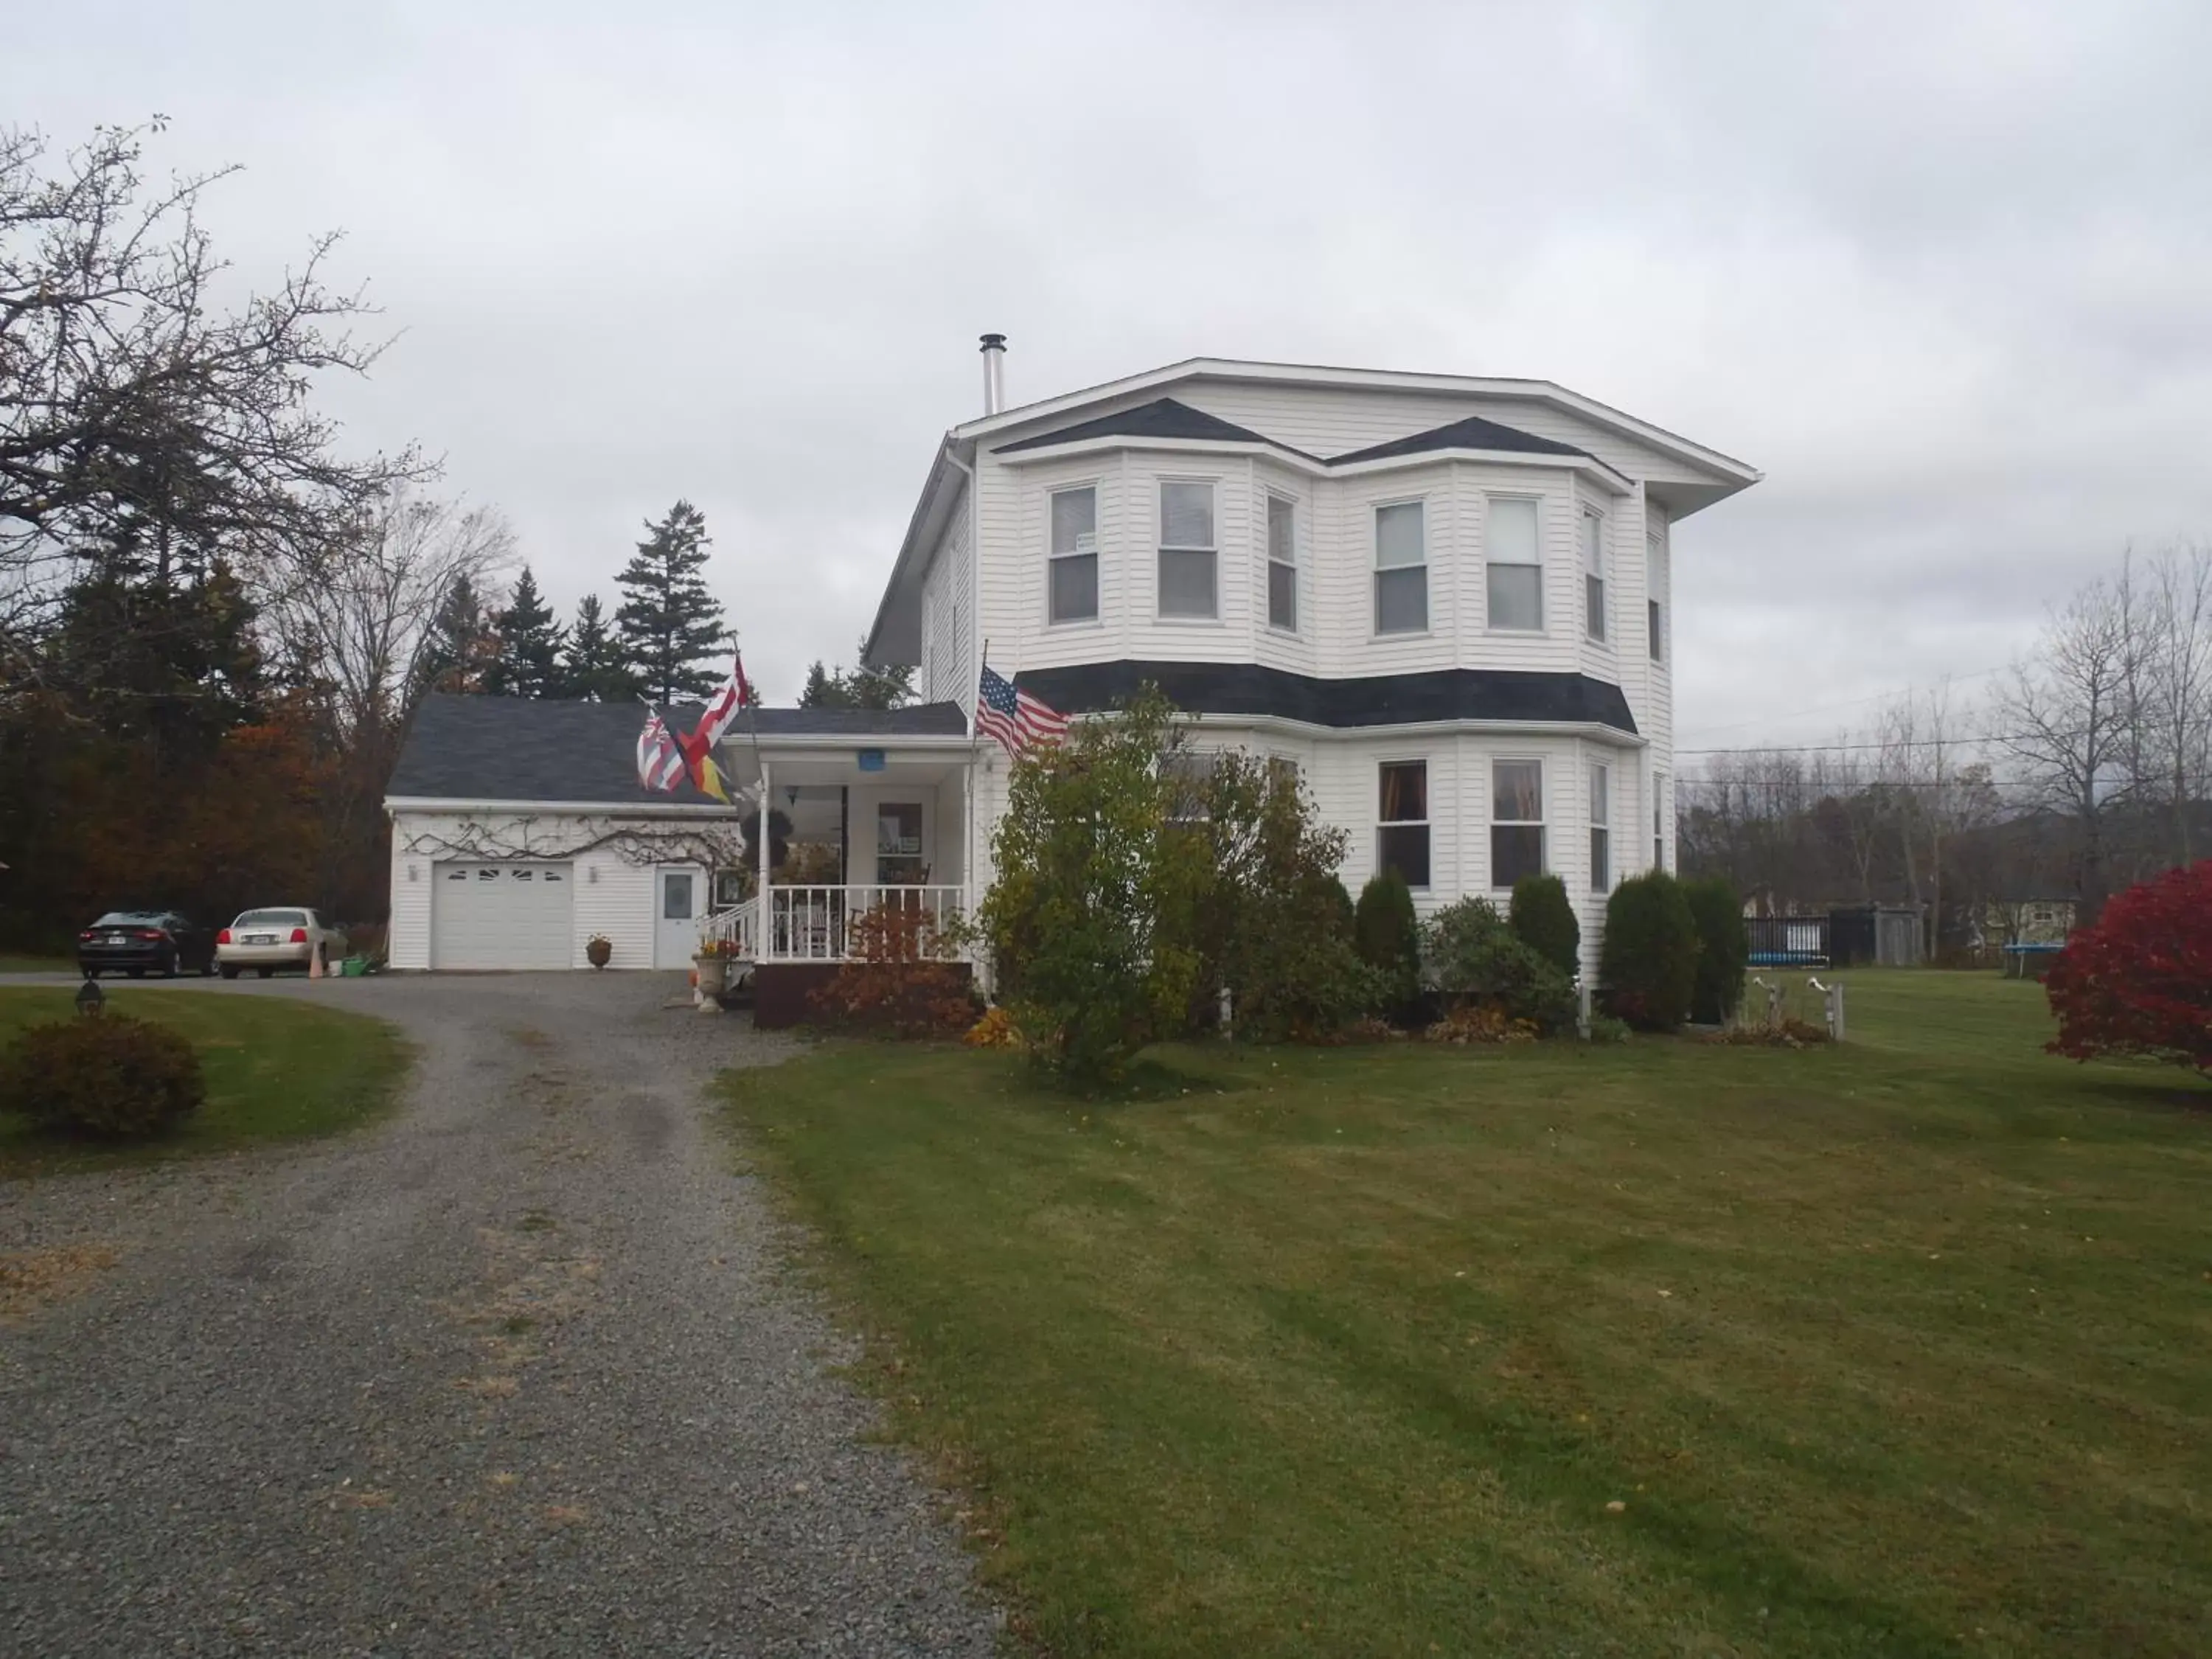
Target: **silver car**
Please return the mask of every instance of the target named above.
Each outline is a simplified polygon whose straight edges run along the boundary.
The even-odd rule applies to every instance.
[[[347,945],[344,934],[325,925],[318,912],[307,908],[269,908],[246,911],[217,933],[215,952],[216,963],[224,979],[235,979],[243,969],[252,969],[262,978],[269,978],[280,968],[306,969],[319,953],[326,969],[345,954]]]

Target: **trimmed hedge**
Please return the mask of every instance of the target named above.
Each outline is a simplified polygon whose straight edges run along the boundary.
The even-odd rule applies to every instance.
[[[22,1115],[44,1129],[78,1131],[117,1139],[149,1137],[170,1127],[204,1103],[206,1091],[198,1057],[189,1041],[173,1027],[110,1013],[29,1026],[0,1055],[0,1109]]]
[[[1359,957],[1382,980],[1381,992],[1392,1015],[1401,1015],[1412,1007],[1419,992],[1420,929],[1409,889],[1401,873],[1392,866],[1379,872],[1364,884],[1355,908],[1354,944]]]
[[[1580,929],[1563,880],[1555,874],[1523,877],[1512,889],[1508,920],[1512,933],[1571,978],[1580,972]]]
[[[1668,1031],[1678,1029],[1689,1014],[1699,950],[1697,926],[1680,884],[1665,872],[1654,871],[1623,881],[1611,895],[1601,955],[1600,977],[1606,1010],[1638,1030]]]
[[[1741,895],[1727,877],[1715,875],[1681,884],[1696,927],[1699,944],[1691,1005],[1691,1018],[1705,1024],[1724,1024],[1735,1016],[1741,999],[1748,963],[1748,927],[1742,913]]]
[[[1438,986],[1449,998],[1464,1000],[1469,1006],[1493,1009],[1510,1020],[1525,1022],[1547,1034],[1572,1027],[1578,1010],[1571,977],[1510,929],[1486,899],[1469,897],[1437,912],[1426,930],[1429,965]]]

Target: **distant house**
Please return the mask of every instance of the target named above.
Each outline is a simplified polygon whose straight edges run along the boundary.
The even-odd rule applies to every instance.
[[[1551,382],[1196,359],[1010,409],[1000,406],[1002,341],[985,337],[986,409],[939,443],[865,645],[868,662],[915,666],[922,704],[884,716],[767,709],[723,741],[722,761],[747,807],[642,793],[631,772],[636,708],[441,697],[424,708],[392,783],[392,963],[409,967],[579,966],[592,933],[613,939],[615,965],[675,965],[703,931],[758,968],[759,986],[828,971],[845,953],[848,918],[888,901],[941,915],[968,908],[991,881],[991,831],[1007,804],[1007,758],[970,725],[984,662],[1065,714],[1100,712],[1152,681],[1189,714],[1199,752],[1242,747],[1296,764],[1325,820],[1347,834],[1346,884],[1395,867],[1426,912],[1471,895],[1502,899],[1521,876],[1553,872],[1566,881],[1593,961],[1609,890],[1627,873],[1674,865],[1672,567],[1680,526],[1759,478],[1748,465]],[[738,818],[760,800],[785,817],[789,847],[741,845]]]

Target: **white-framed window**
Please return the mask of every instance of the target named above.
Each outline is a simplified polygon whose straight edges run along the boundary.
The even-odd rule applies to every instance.
[[[1607,638],[1606,568],[1604,555],[1604,522],[1601,514],[1585,508],[1579,517],[1580,547],[1585,592],[1586,630],[1589,639],[1602,642]]]
[[[1378,767],[1377,872],[1395,867],[1413,890],[1425,890],[1431,885],[1431,830],[1425,761],[1382,762]]]
[[[1655,773],[1653,781],[1652,842],[1652,868],[1663,872],[1666,868],[1665,805],[1668,779],[1664,773]]]
[[[1609,766],[1592,762],[1588,769],[1590,890],[1595,894],[1606,894],[1611,890]]]
[[[1668,609],[1668,558],[1663,538],[1656,534],[1647,537],[1647,633],[1650,659],[1653,663],[1665,665],[1669,656],[1666,627]]]
[[[1218,555],[1216,536],[1215,484],[1211,481],[1164,479],[1159,483],[1159,541],[1158,560],[1158,611],[1160,617],[1212,619],[1218,617]]]
[[[1546,846],[1543,802],[1543,763],[1537,759],[1499,759],[1493,760],[1492,781],[1491,884],[1493,889],[1510,890],[1522,878],[1546,873]]]
[[[1429,624],[1425,501],[1415,501],[1378,505],[1375,509],[1374,631],[1377,634],[1425,631]]]
[[[1266,497],[1267,536],[1267,616],[1270,627],[1294,634],[1298,628],[1296,504],[1290,498],[1270,492]]]
[[[1540,534],[1540,501],[1531,497],[1494,496],[1487,503],[1485,550],[1488,627],[1494,629],[1540,632],[1544,629],[1542,566]]]
[[[1100,613],[1097,540],[1097,491],[1094,484],[1054,490],[1049,496],[1048,622],[1052,624],[1096,620]]]
[[[1218,764],[1218,756],[1212,752],[1185,749],[1162,758],[1159,775],[1167,789],[1166,817],[1170,822],[1187,823],[1203,823],[1210,819],[1211,789]]]

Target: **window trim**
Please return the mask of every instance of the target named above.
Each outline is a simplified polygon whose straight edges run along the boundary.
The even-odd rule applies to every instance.
[[[1154,621],[1172,626],[1218,626],[1223,623],[1221,524],[1222,479],[1217,475],[1154,474],[1153,501],[1156,533],[1152,539],[1154,554]],[[1213,607],[1211,613],[1168,612],[1162,608],[1161,560],[1170,553],[1205,553],[1213,559]],[[1165,541],[1165,488],[1170,484],[1203,485],[1211,494],[1212,544],[1206,546],[1170,544]]]
[[[1610,624],[1611,594],[1607,565],[1607,532],[1606,514],[1601,510],[1583,503],[1579,504],[1577,561],[1583,573],[1586,641],[1610,647],[1613,643]],[[1591,583],[1596,584],[1595,604],[1592,603]]]
[[[1433,585],[1429,579],[1432,565],[1428,531],[1427,492],[1370,501],[1370,641],[1398,641],[1423,638],[1433,633]],[[1379,580],[1387,569],[1393,572],[1415,569],[1423,572],[1423,623],[1418,628],[1385,629],[1380,627]],[[1419,563],[1385,567],[1381,564],[1380,517],[1386,509],[1417,506],[1421,510],[1421,558]]]
[[[1519,638],[1538,638],[1549,636],[1546,586],[1547,566],[1543,544],[1547,499],[1540,492],[1510,490],[1486,490],[1482,493],[1484,631]],[[1515,568],[1534,569],[1537,573],[1538,624],[1534,629],[1498,624],[1492,618],[1488,573],[1492,563]],[[1492,504],[1503,501],[1529,502],[1534,510],[1534,558],[1529,561],[1494,559],[1492,553],[1491,520]]]
[[[1045,487],[1043,519],[1045,549],[1042,598],[1042,624],[1048,630],[1103,628],[1104,605],[1103,562],[1099,526],[1102,519],[1103,476],[1095,477]],[[1093,495],[1093,547],[1090,555],[1057,553],[1053,547],[1054,500],[1060,495],[1074,493],[1089,489]],[[1090,556],[1094,562],[1094,611],[1090,616],[1055,619],[1053,614],[1053,567],[1060,560]]]
[[[1487,829],[1536,827],[1540,831],[1539,875],[1551,873],[1548,807],[1553,794],[1547,760],[1543,755],[1497,753],[1489,756],[1490,768]],[[1538,769],[1539,817],[1534,819],[1502,819],[1499,815],[1500,793],[1498,787],[1497,768],[1500,763],[1534,765]],[[1493,836],[1489,841],[1489,891],[1510,892],[1511,884],[1499,883]]]
[[[1612,853],[1613,766],[1608,761],[1587,760],[1585,763],[1585,816],[1589,834],[1589,890],[1595,896],[1611,893],[1616,874]],[[1597,878],[1601,836],[1603,839],[1605,882],[1601,885]],[[1598,812],[1596,798],[1601,787],[1605,799],[1602,817]]]
[[[1299,617],[1304,608],[1302,603],[1301,563],[1298,558],[1299,497],[1271,486],[1263,486],[1261,533],[1266,625],[1270,631],[1291,638],[1302,637]],[[1291,621],[1288,627],[1275,622],[1273,602],[1273,570],[1280,562],[1291,572]],[[1273,507],[1279,501],[1288,508],[1291,515],[1289,561],[1278,560],[1274,556],[1272,534]]]
[[[1376,786],[1375,818],[1374,873],[1380,875],[1387,866],[1382,852],[1383,830],[1419,828],[1424,833],[1424,845],[1429,867],[1427,881],[1416,884],[1408,879],[1407,887],[1414,893],[1432,892],[1435,880],[1434,817],[1431,788],[1430,757],[1425,754],[1416,756],[1377,757],[1374,766]],[[1419,766],[1423,775],[1422,791],[1425,812],[1421,819],[1382,819],[1382,775],[1389,768]]]

